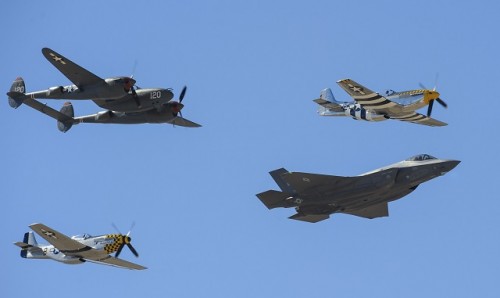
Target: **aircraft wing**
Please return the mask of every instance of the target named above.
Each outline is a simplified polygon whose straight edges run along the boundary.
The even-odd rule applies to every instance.
[[[116,267],[129,269],[142,270],[146,269],[148,268],[125,260],[113,257],[109,255],[106,258],[98,260],[88,259],[85,260],[98,264],[107,265]]]
[[[53,65],[62,73],[74,84],[79,88],[84,86],[91,85],[98,83],[104,83],[104,80],[87,70],[76,64],[70,60],[56,52],[48,48],[43,48],[42,52],[46,59]]]
[[[371,219],[381,217],[385,217],[389,216],[388,207],[388,206],[387,202],[383,202],[378,204],[361,209],[355,210],[344,211],[341,213],[344,213]]]
[[[373,91],[350,79],[345,79],[337,81],[337,82],[341,88],[345,90],[353,99],[363,107],[380,113],[381,114],[386,114],[393,110],[399,110],[403,106],[395,102],[389,100],[383,96]]]
[[[448,124],[432,118],[431,118],[419,113],[414,112],[410,112],[410,113],[403,114],[399,114],[389,113],[387,115],[389,118],[398,120],[402,121],[411,122],[416,124],[420,124],[430,126],[445,126]]]
[[[343,187],[352,184],[354,184],[359,177],[345,177],[329,175],[314,174],[298,172],[289,172],[291,173],[286,173],[281,176],[297,193],[302,193],[310,189],[317,189],[326,187],[330,188]]]
[[[167,122],[174,125],[186,127],[201,127],[201,125],[181,117],[175,117],[169,121]]]
[[[76,253],[87,251],[93,249],[77,241],[72,239],[65,235],[45,225],[38,223],[34,224],[30,225],[30,228],[55,247],[62,252],[70,255]]]

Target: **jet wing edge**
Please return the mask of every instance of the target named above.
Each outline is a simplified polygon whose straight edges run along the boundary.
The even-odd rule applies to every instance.
[[[288,218],[291,219],[308,222],[313,223],[314,223],[325,220],[330,218],[330,215],[328,214],[303,214],[297,213],[293,215]]]
[[[286,208],[294,206],[286,199],[292,198],[291,194],[274,190],[269,190],[264,192],[263,192],[256,195],[261,201],[268,209],[272,209],[280,207]]]

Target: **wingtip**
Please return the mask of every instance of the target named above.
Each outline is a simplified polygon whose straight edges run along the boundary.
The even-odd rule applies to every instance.
[[[277,169],[276,169],[269,172],[269,174],[279,173],[280,175],[283,174],[290,173],[289,171],[282,167]]]

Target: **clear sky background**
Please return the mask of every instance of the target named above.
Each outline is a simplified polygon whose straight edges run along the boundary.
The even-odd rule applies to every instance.
[[[24,77],[28,92],[71,83],[41,55],[41,48],[50,47],[103,78],[133,73],[139,87],[173,87],[176,99],[183,85],[188,86],[183,115],[204,126],[196,130],[168,125],[76,125],[66,135],[57,130],[56,121],[24,105],[15,110],[8,107],[6,94],[0,109],[1,158],[0,221],[2,228],[0,297],[55,297],[69,294],[73,297],[349,297],[499,297],[500,270],[499,253],[500,199],[498,195],[499,138],[498,125],[499,41],[498,1],[363,1],[1,1],[0,29],[4,40],[0,52],[0,88],[6,93],[16,76]],[[282,167],[296,171],[348,176],[363,173],[420,153],[463,161],[454,171],[422,185],[413,194],[390,204],[390,217],[371,220],[345,215],[333,215],[330,220],[312,224],[287,219],[294,209],[267,210],[254,194],[277,187],[267,172]],[[432,89],[438,72],[438,90],[450,108],[434,105],[433,117],[450,124],[439,129],[395,121],[374,123],[318,116],[313,101],[324,87],[331,87],[337,99],[348,100],[348,95],[334,82],[349,77],[375,91],[416,89],[420,81]],[[124,232],[135,222],[131,241],[140,254],[138,260],[125,248],[120,257],[150,267],[144,271],[131,271],[88,263],[74,267],[51,261],[21,259],[15,245],[34,222],[44,223],[68,235],[113,233],[112,222]],[[77,116],[101,110],[91,102],[73,102]],[[64,101],[43,101],[58,110]]]

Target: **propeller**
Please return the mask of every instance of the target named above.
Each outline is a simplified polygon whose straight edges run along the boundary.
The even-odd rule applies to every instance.
[[[138,108],[141,108],[142,106],[140,102],[139,98],[136,92],[135,83],[137,82],[133,79],[133,75],[129,76],[131,77],[125,77],[123,80],[125,93],[126,91],[127,93],[131,90],[132,96]]]
[[[179,97],[178,101],[171,101],[167,103],[169,105],[174,117],[177,117],[179,114],[182,119],[182,113],[181,111],[184,106],[182,103],[183,100],[185,96],[187,90],[187,86],[184,86],[179,96]]]
[[[182,101],[185,95],[187,90],[187,86],[184,86],[180,94],[179,98],[179,102],[183,102]]]
[[[113,222],[112,225],[118,232],[119,233],[118,242],[121,243],[117,250],[114,257],[118,258],[124,246],[126,245],[134,255],[134,256],[138,257],[139,255],[135,248],[132,246],[131,241],[131,237],[129,236],[131,231],[135,225],[135,222],[134,222],[126,235],[123,235]]]
[[[133,85],[131,89],[131,90],[133,98],[138,108],[141,108],[142,106],[140,102],[139,98]]]
[[[429,103],[427,113],[427,117],[430,117],[432,112],[434,101],[436,101],[442,106],[445,108],[449,107],[448,106],[439,96],[439,94],[436,90],[436,86],[430,91],[438,94],[438,97],[429,99]],[[421,83],[419,83],[419,86],[423,89],[429,90]],[[436,80],[437,82],[437,77]]]

